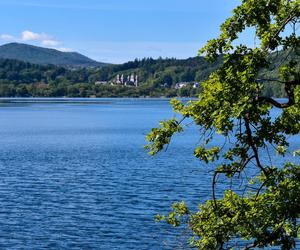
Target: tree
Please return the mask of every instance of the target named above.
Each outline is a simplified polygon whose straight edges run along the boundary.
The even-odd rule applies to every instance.
[[[171,212],[166,216],[158,216],[157,220],[164,220],[168,223],[177,226],[186,222],[192,233],[191,244],[199,249],[228,249],[239,248],[250,249],[258,247],[279,246],[283,249],[294,249],[296,239],[300,234],[299,224],[300,210],[300,179],[299,150],[293,152],[295,161],[276,166],[273,161],[266,163],[261,160],[261,156],[275,149],[282,158],[289,152],[290,144],[287,138],[300,133],[300,87],[299,56],[300,38],[297,34],[300,16],[300,0],[243,0],[241,4],[233,10],[233,14],[221,26],[221,33],[219,37],[210,41],[199,52],[205,54],[207,59],[214,62],[222,55],[224,62],[222,66],[211,74],[209,78],[203,85],[203,90],[198,99],[185,103],[172,99],[173,110],[180,114],[180,118],[160,122],[160,127],[152,129],[147,138],[149,143],[146,147],[153,156],[169,144],[173,135],[184,130],[186,120],[192,120],[200,129],[202,144],[195,149],[194,156],[207,164],[216,164],[212,181],[212,199],[199,206],[199,210],[195,212],[190,211],[184,202],[173,204]],[[225,191],[220,198],[217,194],[218,176],[224,175],[228,181],[243,178],[243,174],[255,166],[260,174],[253,175],[244,187],[244,192],[240,192],[238,187]],[[265,83],[281,84],[285,89],[287,101],[282,103],[271,97],[263,95]],[[279,66],[279,74],[268,78],[261,78],[261,72],[270,70],[271,59],[270,54],[279,50],[286,55]],[[248,28],[254,28],[258,46],[251,47],[241,44],[236,46],[240,34]],[[219,147],[209,147],[216,134],[223,136],[227,144]],[[283,110],[277,117],[272,118],[270,112],[273,107]]]

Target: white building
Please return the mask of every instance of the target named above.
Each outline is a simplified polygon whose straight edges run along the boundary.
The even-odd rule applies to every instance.
[[[180,89],[184,87],[188,86],[189,83],[187,82],[182,82],[180,83],[176,83],[175,85],[175,89]]]
[[[193,84],[193,88],[200,88],[200,83],[196,82]]]
[[[116,81],[115,79],[114,84],[119,85],[129,86],[133,86],[138,87],[138,74],[137,76],[134,72],[133,74],[128,75],[124,77],[124,74],[120,75],[118,74],[116,77]]]

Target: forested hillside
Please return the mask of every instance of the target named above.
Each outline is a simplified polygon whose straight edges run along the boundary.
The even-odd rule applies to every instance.
[[[81,68],[76,70],[72,70],[65,67],[50,65],[43,65],[33,64],[15,60],[5,59],[0,59],[0,96],[23,96],[58,97],[62,96],[75,97],[87,97],[94,96],[98,97],[151,96],[196,96],[201,90],[201,82],[207,79],[210,73],[221,65],[222,61],[222,56],[215,63],[211,64],[201,57],[196,57],[184,60],[170,59],[159,59],[155,60],[150,58],[129,62],[119,65],[111,65],[95,68]],[[264,81],[264,94],[270,96],[283,97],[285,93],[281,84],[273,81],[278,75],[278,66],[284,64],[285,58],[290,55],[279,53],[270,55],[270,62],[271,73],[262,72],[262,79],[270,79],[270,81]],[[138,87],[134,86],[127,86],[116,83],[116,79],[121,76],[128,77],[132,75],[138,76]],[[192,86],[196,82],[200,83],[199,87]],[[186,83],[181,87],[175,87],[180,83]],[[300,59],[295,54],[295,60]]]

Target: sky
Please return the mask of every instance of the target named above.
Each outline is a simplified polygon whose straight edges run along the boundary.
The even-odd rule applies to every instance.
[[[216,37],[219,33],[219,26],[225,19],[231,15],[232,9],[239,4],[240,0],[0,0],[0,44],[12,42],[18,42],[66,51],[76,51],[98,61],[113,63],[121,63],[139,58],[150,57],[165,57],[186,58],[196,56],[199,49],[210,39]]]

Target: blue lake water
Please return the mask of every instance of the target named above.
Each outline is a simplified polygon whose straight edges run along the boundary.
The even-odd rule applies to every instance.
[[[1,140],[0,161],[0,249],[185,249],[188,232],[184,230],[176,230],[169,226],[155,223],[154,218],[155,214],[167,212],[172,202],[185,199],[189,205],[194,207],[200,202],[211,197],[210,189],[211,181],[209,170],[193,157],[193,151],[199,140],[196,128],[191,128],[175,139],[166,151],[153,158],[142,148],[146,144],[145,136],[161,119],[174,117],[167,99],[96,99],[91,102],[66,100],[51,104],[50,100],[37,103],[23,103],[15,99],[15,103],[5,103],[0,105],[0,136]],[[294,143],[295,148],[300,148],[299,138]]]

